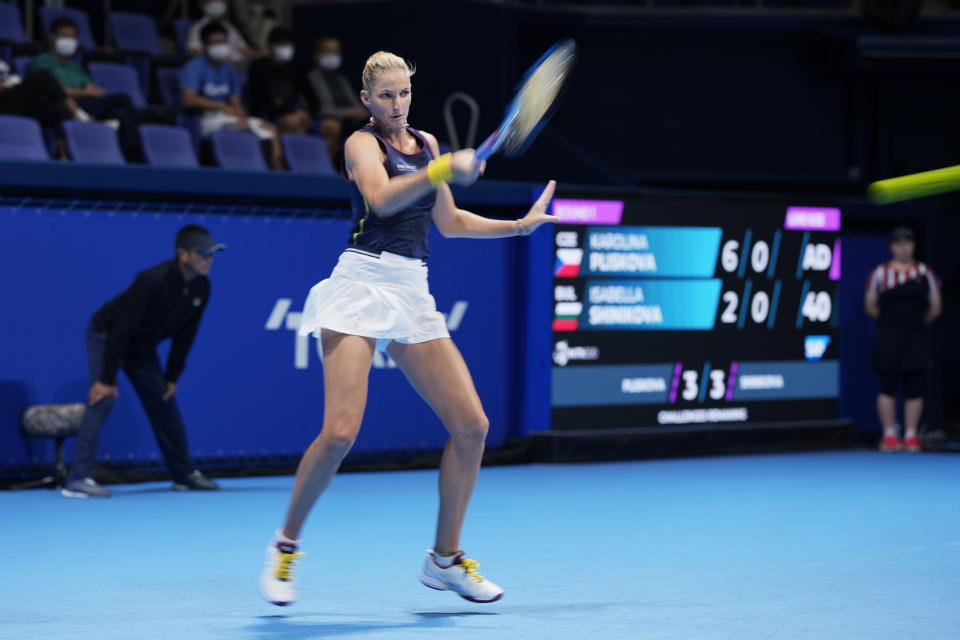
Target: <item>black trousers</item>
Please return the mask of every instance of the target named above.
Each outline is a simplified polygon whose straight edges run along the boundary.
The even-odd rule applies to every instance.
[[[139,162],[142,156],[140,137],[137,129],[139,122],[136,110],[129,97],[124,94],[110,94],[102,97],[84,97],[75,99],[76,103],[96,120],[116,119],[120,122],[119,139],[121,147],[128,161],[135,161]]]
[[[174,481],[183,482],[195,468],[190,461],[185,427],[175,397],[164,401],[162,396],[166,389],[166,383],[161,365],[155,352],[140,359],[122,362],[122,369],[132,383],[145,410],[165,461],[173,476]],[[109,396],[91,407],[86,408],[77,438],[74,460],[69,476],[69,480],[81,480],[87,477],[92,477],[96,463],[97,446],[100,432],[115,403],[115,396]],[[106,334],[96,331],[92,326],[87,329],[86,337],[91,385],[102,374],[102,366],[106,345]]]
[[[33,117],[45,126],[52,127],[59,125],[62,121],[73,117],[73,113],[66,104],[67,96],[57,79],[48,70],[39,70],[26,76],[21,84],[0,92],[0,114]]]

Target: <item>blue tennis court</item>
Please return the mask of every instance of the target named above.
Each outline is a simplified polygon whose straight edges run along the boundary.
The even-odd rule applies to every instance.
[[[0,574],[0,627],[4,638],[673,638],[956,638],[960,632],[960,457],[948,454],[900,455],[845,451],[837,452],[664,460],[622,463],[496,467],[484,469],[467,519],[463,547],[507,593],[500,602],[480,606],[421,586],[415,576],[433,534],[436,471],[340,474],[308,520],[299,577],[300,601],[283,609],[262,602],[255,590],[263,549],[285,508],[293,477],[223,479],[221,493],[176,494],[164,483],[116,486],[110,500],[67,500],[48,490],[1,493],[3,570]]]

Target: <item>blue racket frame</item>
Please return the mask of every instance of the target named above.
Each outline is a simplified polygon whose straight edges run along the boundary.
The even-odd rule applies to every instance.
[[[525,73],[516,88],[517,94],[507,107],[504,118],[498,127],[479,147],[474,154],[478,160],[486,160],[500,150],[510,125],[520,112],[519,90],[526,82],[552,54],[562,47],[573,44],[573,39],[565,39],[556,43],[541,56]],[[560,100],[561,90],[551,107],[527,136],[522,145],[509,156],[518,156],[527,149],[549,120]]]

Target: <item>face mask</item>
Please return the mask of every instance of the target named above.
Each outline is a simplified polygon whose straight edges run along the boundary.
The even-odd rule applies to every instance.
[[[274,59],[279,62],[288,62],[293,59],[294,53],[294,47],[291,45],[282,45],[274,47],[273,54]]]
[[[226,15],[227,11],[227,6],[225,2],[218,0],[204,4],[204,11],[208,17],[216,19],[220,18]]]
[[[218,62],[222,62],[228,59],[231,52],[230,45],[227,43],[220,43],[218,44],[214,44],[207,47],[207,53],[210,58]]]
[[[335,71],[340,67],[342,62],[340,54],[323,54],[318,57],[318,62],[321,68],[327,71]]]
[[[77,39],[73,38],[57,38],[55,41],[55,51],[60,55],[66,57],[71,57],[76,52],[78,45]]]

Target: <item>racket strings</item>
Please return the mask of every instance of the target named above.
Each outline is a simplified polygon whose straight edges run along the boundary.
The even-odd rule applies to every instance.
[[[521,148],[530,134],[534,132],[550,110],[560,93],[574,61],[575,46],[571,41],[550,54],[523,83],[515,98],[517,115],[510,124],[503,143],[503,152],[508,155]]]

